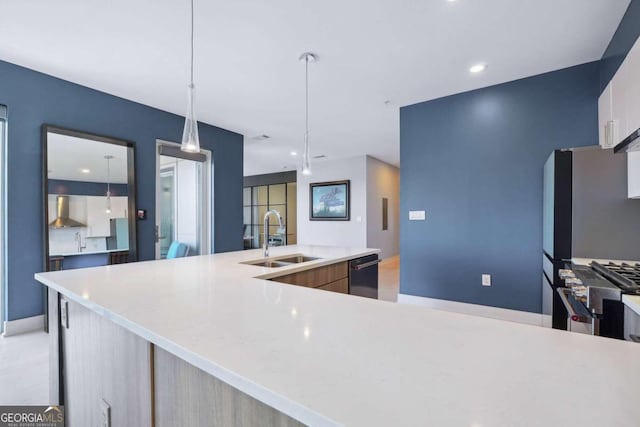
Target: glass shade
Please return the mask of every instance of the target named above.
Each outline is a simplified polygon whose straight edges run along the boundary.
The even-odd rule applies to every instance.
[[[195,153],[196,152],[200,152],[200,148],[199,137],[194,105],[195,103],[195,88],[192,83],[188,88],[188,98],[187,113],[185,119],[185,124],[182,138],[181,149],[182,151]]]
[[[305,135],[305,142],[304,151],[302,159],[302,171],[303,175],[311,175],[311,166],[309,150],[308,131],[307,131]]]

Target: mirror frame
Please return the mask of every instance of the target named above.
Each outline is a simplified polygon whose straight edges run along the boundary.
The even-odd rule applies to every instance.
[[[137,240],[136,190],[135,179],[135,143],[130,141],[61,127],[47,124],[42,124],[42,173],[43,211],[43,227],[44,267],[43,271],[49,271],[49,226],[48,203],[48,133],[53,133],[100,142],[122,146],[127,148],[127,167],[129,239],[128,262],[134,262],[138,261]]]

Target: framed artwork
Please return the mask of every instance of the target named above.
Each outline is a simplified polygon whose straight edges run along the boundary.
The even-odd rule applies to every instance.
[[[350,180],[316,183],[310,183],[310,220],[335,221],[350,221]]]

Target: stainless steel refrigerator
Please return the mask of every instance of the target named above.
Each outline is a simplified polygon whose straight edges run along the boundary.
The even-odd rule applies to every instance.
[[[558,275],[558,270],[573,258],[620,260],[640,260],[640,200],[627,199],[627,164],[626,153],[615,154],[612,149],[604,150],[598,147],[580,148],[554,151],[544,164],[543,205],[543,234],[542,238],[543,262],[542,292],[543,314],[552,316],[552,327],[560,329],[567,329],[567,313],[556,289],[565,285]]]

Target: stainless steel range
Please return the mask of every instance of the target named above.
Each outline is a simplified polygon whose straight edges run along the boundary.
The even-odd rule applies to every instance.
[[[621,300],[623,294],[633,294],[640,295],[640,263],[617,263],[611,262],[603,264],[592,260],[590,266],[586,266],[571,264],[571,268],[566,270],[559,270],[560,277],[564,280],[566,288],[558,288],[558,292],[569,314],[569,321],[591,325],[588,330],[591,334],[622,339],[624,335],[624,307]]]

